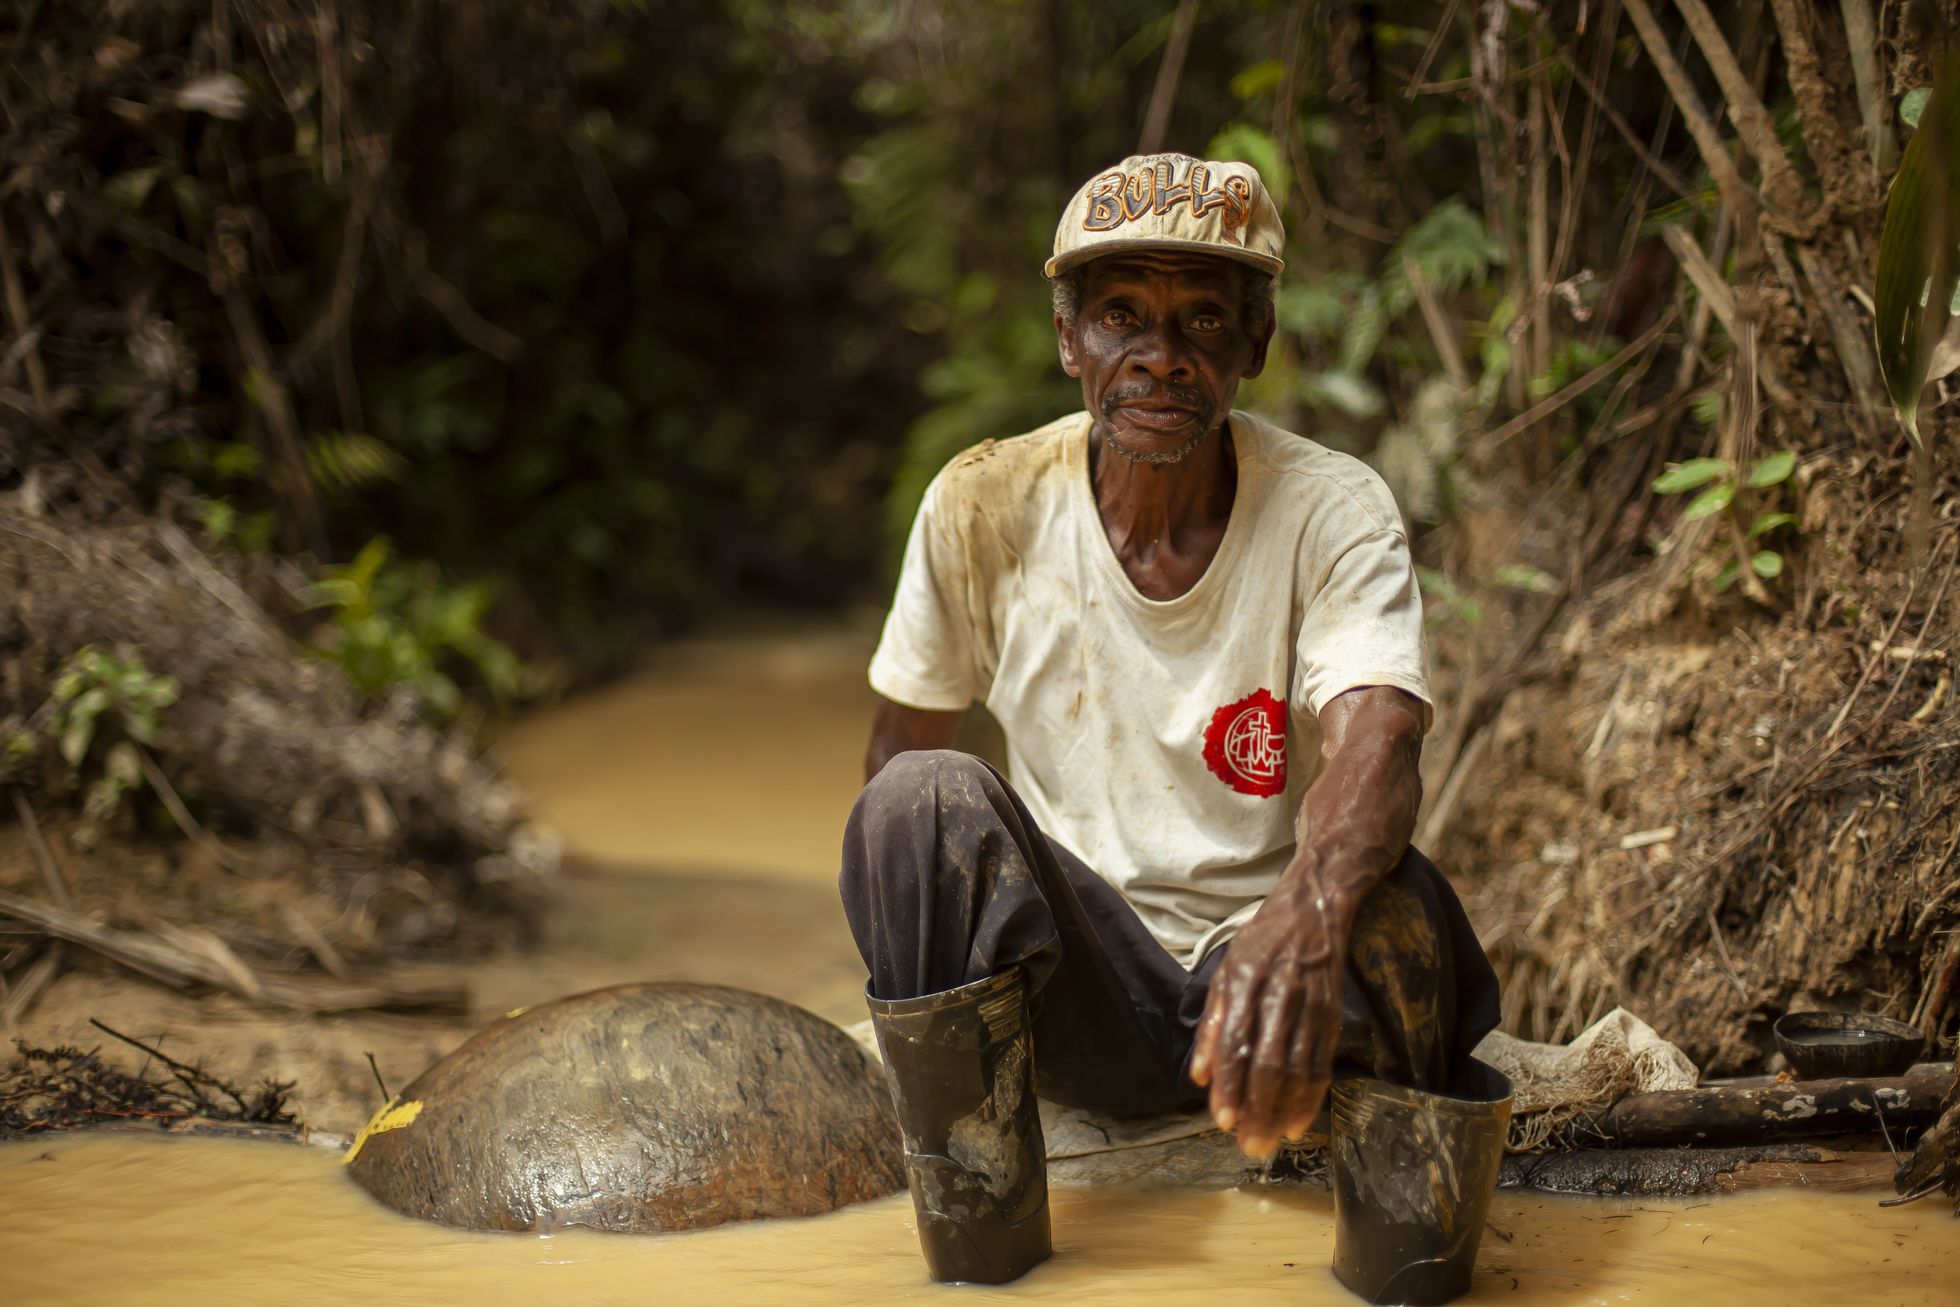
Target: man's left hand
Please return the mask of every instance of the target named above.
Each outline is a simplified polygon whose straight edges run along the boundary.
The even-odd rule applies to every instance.
[[[1309,1131],[1327,1091],[1339,1032],[1346,957],[1359,897],[1339,890],[1325,890],[1307,868],[1296,868],[1234,939],[1212,982],[1193,1050],[1190,1075],[1198,1085],[1210,1085],[1209,1112],[1222,1130],[1236,1131],[1241,1150],[1249,1157],[1270,1157],[1282,1138],[1298,1138]]]

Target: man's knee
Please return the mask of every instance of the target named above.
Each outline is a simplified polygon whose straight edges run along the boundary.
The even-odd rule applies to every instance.
[[[946,844],[962,842],[959,833],[991,818],[994,811],[992,790],[1000,784],[991,769],[974,756],[954,750],[918,750],[897,754],[864,786],[848,822],[840,888],[847,898],[878,888],[889,889],[892,878],[913,882],[921,873],[938,871]]]
[[[883,804],[894,802],[908,803],[921,794],[933,794],[939,787],[948,783],[954,792],[972,788],[992,772],[974,755],[951,749],[906,751],[894,755],[865,786],[860,799],[861,806],[868,800]]]
[[[1448,925],[1434,883],[1441,875],[1424,856],[1411,847],[1393,871],[1368,894],[1356,916],[1350,946],[1350,962],[1363,976],[1380,983],[1395,979],[1399,989],[1413,983],[1418,990],[1442,984],[1446,961],[1443,944]]]

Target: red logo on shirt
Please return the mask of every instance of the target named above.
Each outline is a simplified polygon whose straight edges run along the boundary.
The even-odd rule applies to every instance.
[[[1205,733],[1203,756],[1210,770],[1235,791],[1266,798],[1283,793],[1286,782],[1286,716],[1283,704],[1262,687],[1239,701],[1217,709]]]

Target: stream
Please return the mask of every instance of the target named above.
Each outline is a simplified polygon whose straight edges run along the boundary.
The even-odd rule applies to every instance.
[[[327,1150],[221,1141],[69,1134],[0,1146],[0,1304],[134,1303],[787,1304],[1065,1302],[1352,1303],[1329,1273],[1332,1197],[1314,1190],[1055,1190],[1055,1257],[1013,1286],[944,1288],[927,1283],[905,1195],[806,1220],[759,1222],[654,1238],[567,1231],[541,1236],[467,1234],[404,1218],[369,1200]],[[510,771],[584,862],[612,870],[580,888],[536,951],[479,968],[488,1003],[538,1000],[607,979],[682,978],[739,984],[788,997],[836,1021],[860,1019],[862,972],[829,892],[841,819],[855,793],[870,697],[862,681],[867,642],[855,636],[704,642],[666,651],[644,675],[541,712],[514,727],[500,747]],[[1960,1303],[1960,1225],[1938,1201],[1882,1210],[1877,1197],[1781,1191],[1723,1198],[1613,1200],[1498,1193],[1481,1253],[1474,1303]]]

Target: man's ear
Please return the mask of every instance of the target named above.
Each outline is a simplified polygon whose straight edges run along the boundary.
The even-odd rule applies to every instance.
[[[1242,379],[1256,378],[1262,372],[1266,364],[1269,348],[1276,329],[1276,314],[1269,310],[1266,314],[1262,327],[1251,334],[1251,354],[1249,363],[1241,375]]]
[[[1060,313],[1054,313],[1053,318],[1058,340],[1058,351],[1062,367],[1066,375],[1072,378],[1080,378],[1081,368],[1078,360],[1072,325],[1065,320]]]

